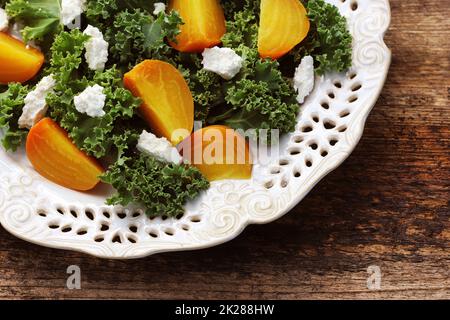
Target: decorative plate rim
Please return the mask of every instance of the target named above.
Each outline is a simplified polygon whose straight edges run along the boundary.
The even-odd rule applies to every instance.
[[[342,13],[349,18],[349,26],[355,40],[354,47],[354,69],[362,69],[369,79],[370,71],[377,70],[378,77],[372,76],[373,88],[365,93],[369,96],[362,102],[357,102],[358,108],[352,115],[352,120],[348,122],[349,129],[340,138],[339,146],[330,151],[327,157],[319,160],[321,164],[313,166],[301,183],[294,181],[290,185],[269,189],[255,177],[250,181],[226,181],[212,184],[212,188],[197,203],[187,206],[186,215],[180,220],[167,221],[160,219],[151,221],[142,214],[136,217],[132,216],[133,208],[111,208],[99,205],[87,205],[75,202],[69,203],[59,196],[60,189],[47,189],[44,181],[27,166],[22,163],[20,170],[14,170],[13,165],[0,154],[0,224],[13,235],[29,242],[48,247],[82,252],[102,258],[117,259],[127,259],[140,258],[162,252],[202,249],[218,245],[234,239],[250,224],[265,224],[280,218],[287,213],[295,206],[329,173],[341,165],[356,147],[362,137],[366,121],[378,98],[386,80],[391,60],[391,53],[384,42],[384,36],[388,29],[391,18],[389,0],[362,0],[356,1],[326,0],[338,6]],[[325,88],[333,78],[344,79],[346,75],[327,75],[320,79],[320,89]],[[78,236],[63,230],[64,225],[70,226],[70,230],[85,228],[86,235]],[[109,230],[106,234],[97,228],[104,222]],[[58,224],[58,232],[48,227],[53,220]],[[130,225],[139,226],[139,231],[129,232]],[[298,160],[288,166],[291,171],[298,165]],[[356,13],[352,6],[357,3],[360,11]],[[126,212],[126,219],[120,217],[120,211]],[[193,221],[198,217],[203,217],[203,221]],[[97,242],[99,235],[104,238],[101,242]],[[296,133],[291,133],[288,138],[294,138]],[[156,239],[144,238],[149,234]],[[87,214],[87,210],[91,211],[92,217]],[[300,116],[298,131],[302,121]],[[321,157],[308,155],[315,159]],[[62,203],[59,207],[54,203]]]

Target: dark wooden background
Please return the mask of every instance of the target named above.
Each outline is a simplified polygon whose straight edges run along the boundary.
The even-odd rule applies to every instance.
[[[301,204],[285,217],[268,225],[250,227],[239,237],[230,243],[203,251],[163,254],[136,261],[106,261],[80,254],[43,248],[18,240],[0,228],[0,298],[117,298],[242,299],[259,298],[263,299],[414,298],[450,298],[450,211],[449,207],[450,157],[449,129],[450,93],[450,2],[437,0],[391,0],[393,20],[387,41],[393,52],[393,64],[385,89],[368,121],[363,139],[351,157],[337,170],[323,180]],[[67,265],[78,264],[82,271],[82,290],[65,290]],[[367,290],[367,269],[371,264],[380,266],[382,273],[381,291]]]

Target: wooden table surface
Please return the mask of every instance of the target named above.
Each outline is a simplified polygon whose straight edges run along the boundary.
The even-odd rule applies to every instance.
[[[106,261],[80,254],[43,248],[18,240],[0,228],[0,298],[105,298],[248,299],[427,298],[450,298],[450,211],[449,207],[450,157],[449,129],[450,93],[450,2],[437,0],[391,0],[393,22],[386,40],[393,52],[393,63],[386,86],[367,124],[363,139],[351,157],[338,169],[323,180],[300,205],[284,218],[268,225],[250,227],[239,237],[230,243],[202,251],[162,254],[135,261]],[[82,290],[65,289],[68,265],[77,265],[81,267]],[[381,268],[381,290],[368,290],[367,283],[369,265]]]

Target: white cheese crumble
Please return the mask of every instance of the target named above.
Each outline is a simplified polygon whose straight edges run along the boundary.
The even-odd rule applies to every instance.
[[[314,59],[310,56],[305,56],[301,61],[300,65],[296,69],[294,77],[294,88],[298,94],[297,96],[297,100],[300,104],[304,103],[306,97],[311,93],[314,88],[315,79],[314,66]]]
[[[208,48],[203,51],[203,59],[202,63],[205,70],[216,73],[226,80],[230,80],[238,74],[242,67],[244,60],[233,50],[229,48],[220,48],[216,46],[212,48]]]
[[[34,90],[28,93],[24,100],[25,103],[22,114],[18,121],[19,127],[22,128],[26,128],[30,129],[46,115],[47,109],[46,98],[49,93],[53,92],[53,89],[56,84],[56,82],[52,75],[50,75],[45,77],[39,82]]]
[[[85,11],[86,7],[86,0],[62,0],[61,5],[61,23],[67,26],[74,22],[74,20],[78,17]]]
[[[154,4],[154,8],[155,8],[153,12],[154,15],[159,15],[160,13],[165,11],[166,9],[166,5],[164,3],[160,2]]]
[[[105,111],[103,109],[105,105],[106,96],[103,92],[104,88],[96,83],[94,86],[89,86],[82,92],[78,95],[74,97],[74,101],[75,107],[80,113],[84,113],[91,117],[102,117],[105,115]]]
[[[7,14],[5,10],[1,8],[0,9],[0,31],[5,31],[8,27],[9,23],[9,19]]]
[[[108,59],[108,43],[104,40],[102,32],[98,28],[88,25],[88,26],[83,33],[90,36],[90,39],[85,43],[85,47],[86,51],[85,56],[87,62],[90,69],[96,71],[102,71],[105,67],[105,65]]]
[[[165,138],[159,138],[155,136],[155,135],[144,130],[140,136],[138,141],[137,148],[140,152],[153,156],[158,159],[158,160],[176,164],[182,164],[183,160],[177,149]]]

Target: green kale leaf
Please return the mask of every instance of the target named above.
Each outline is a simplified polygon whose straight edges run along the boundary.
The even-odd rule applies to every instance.
[[[85,13],[89,24],[94,25],[98,27],[103,26],[108,22],[106,21],[113,19],[116,14],[120,11],[119,5],[117,0],[97,0],[95,1],[88,1],[86,11]]]
[[[21,31],[25,42],[32,40],[37,40],[42,41],[46,35],[52,36],[63,29],[60,19],[61,9],[60,0],[10,0],[6,6],[6,10],[9,17],[25,25],[24,29]]]
[[[111,0],[104,0],[93,3],[94,1],[88,3],[87,16],[89,23],[103,30],[105,39],[110,44],[110,55],[109,60],[110,64],[116,64],[125,69],[130,68],[147,58],[157,59],[172,62],[171,56],[178,53],[167,44],[167,40],[175,41],[176,36],[180,33],[179,27],[182,23],[180,16],[174,11],[168,14],[161,13],[157,16],[152,15],[153,5],[151,10],[140,1],[134,1],[135,6],[121,1]]]
[[[126,10],[117,14],[112,25],[107,30],[105,34],[105,40],[109,42],[112,61],[120,65],[128,67],[132,67],[141,61],[147,58],[158,59],[171,62],[169,57],[176,52],[166,43],[166,39],[173,40],[179,32],[179,25],[183,22],[176,11],[166,15],[162,13],[155,18],[139,8],[132,11]]]
[[[346,18],[342,16],[334,5],[326,3],[324,0],[309,0],[307,3],[308,16],[311,22],[311,29],[306,39],[290,53],[294,56],[295,63],[299,63],[304,56],[310,55],[314,58],[316,66],[316,72],[321,75],[327,72],[341,72],[350,68],[352,64],[352,37],[348,29]]]
[[[164,215],[170,217],[175,217],[184,213],[184,206],[187,201],[196,198],[203,191],[209,188],[209,183],[202,175],[198,169],[187,165],[178,165],[165,163],[144,154],[140,154],[129,158],[120,163],[118,162],[110,167],[108,171],[102,176],[102,181],[112,185],[118,192],[106,202],[110,205],[127,205],[131,203],[135,203],[145,206],[147,215],[151,217]]]
[[[4,133],[1,141],[4,148],[8,151],[16,151],[22,144],[27,136],[28,130],[18,128],[18,119],[20,118],[24,104],[24,100],[29,91],[27,86],[16,83],[10,83],[6,92],[0,93],[0,130]]]
[[[239,80],[235,83],[227,90],[225,99],[233,111],[229,112],[230,117],[223,119],[222,122],[231,127],[237,129],[279,129],[281,133],[286,133],[294,131],[297,120],[297,115],[299,111],[299,106],[294,97],[294,92],[290,84],[277,71],[274,76],[270,74],[275,70],[261,62],[259,68],[261,68],[261,74],[256,74],[255,78],[246,78]],[[268,76],[264,81],[261,76]]]
[[[153,12],[154,8],[154,4],[157,2],[163,2],[159,0],[97,0],[95,1],[88,1],[87,5],[86,14],[87,19],[89,24],[95,25],[99,28],[102,24],[105,28],[109,21],[113,19],[120,12],[125,10],[129,10],[140,9],[144,11],[149,15]]]
[[[259,131],[263,129],[279,129],[282,134],[293,131],[295,127],[299,106],[295,99],[295,92],[288,78],[284,77],[280,70],[279,62],[266,59],[260,59],[257,47],[259,12],[259,2],[246,0],[241,11],[235,13],[233,19],[227,21],[227,32],[222,39],[224,46],[234,49],[245,61],[239,74],[231,81],[223,83],[223,88],[225,104],[215,108],[210,113],[207,122],[211,124],[222,123],[236,129],[255,129]]]
[[[145,52],[144,44],[146,40],[144,32],[144,26],[150,25],[152,21],[152,17],[144,11],[139,9],[136,9],[131,12],[127,10],[119,13],[115,16],[111,26],[105,31],[105,39],[109,44],[110,57],[114,62],[127,67],[133,67],[138,62],[144,58]]]
[[[259,19],[259,7],[258,5],[259,1],[247,0],[240,11],[232,11],[234,12],[226,22],[227,33],[222,37],[223,47],[236,48],[242,45],[252,48],[257,48]],[[239,5],[235,4],[230,6],[233,8]]]
[[[211,109],[223,103],[224,99],[224,94],[221,80],[218,75],[204,70],[205,69],[199,69],[196,71],[191,71],[190,75],[188,78],[188,83],[191,89],[195,105],[195,117],[196,121],[201,121],[205,125],[211,110]]]
[[[68,83],[64,86],[56,88],[54,93],[47,97],[51,117],[59,123],[62,127],[68,131],[69,135],[74,142],[80,149],[97,158],[102,158],[112,153],[114,147],[124,147],[116,145],[116,138],[128,130],[137,135],[139,126],[136,126],[136,129],[132,129],[130,121],[135,118],[135,110],[139,107],[140,103],[139,99],[133,97],[131,93],[121,86],[121,74],[116,68],[111,68],[102,72],[98,72],[89,80],[85,78],[80,80]],[[106,114],[98,118],[93,118],[78,112],[75,107],[73,102],[74,96],[78,94],[88,86],[98,84],[104,88],[103,92],[106,96],[106,100],[104,110]],[[140,123],[139,119],[135,119],[137,123]]]
[[[86,70],[82,65],[83,60],[82,55],[84,51],[84,46],[89,37],[76,28],[70,32],[62,32],[56,36],[50,50],[50,67],[45,70],[45,74],[54,74],[58,81],[56,82],[60,85],[64,85],[68,82],[78,79]]]
[[[161,13],[148,25],[144,25],[143,31],[144,29],[145,38],[144,47],[146,51],[146,56],[154,59],[167,60],[167,56],[176,54],[176,51],[165,42],[167,41],[171,41],[175,42],[177,37],[180,32],[180,27],[183,23],[182,19],[176,11],[171,11],[169,14]]]
[[[135,116],[135,110],[140,106],[140,100],[136,98],[122,86],[122,73],[113,66],[102,72],[95,72],[83,70],[82,57],[84,50],[84,43],[89,38],[78,30],[74,30],[70,32],[62,32],[57,36],[51,49],[51,64],[46,73],[53,75],[57,83],[53,92],[46,97],[50,116],[61,125],[61,127],[68,131],[70,137],[80,149],[97,158],[102,158],[116,151],[119,155],[124,146],[118,143],[123,141],[117,137],[127,132],[128,137],[137,137],[139,128],[143,127],[140,120]],[[92,118],[77,111],[74,104],[74,97],[87,87],[97,84],[103,87],[106,98],[104,110],[105,116],[98,118]],[[132,123],[138,125],[132,127]],[[85,71],[80,73],[80,69]]]
[[[212,108],[224,103],[223,81],[221,77],[214,73],[203,70],[202,61],[201,55],[180,53],[172,58],[174,64],[178,66],[179,71],[182,73],[190,88],[195,104],[195,113],[194,117],[196,121],[200,121],[206,124],[206,121]]]

